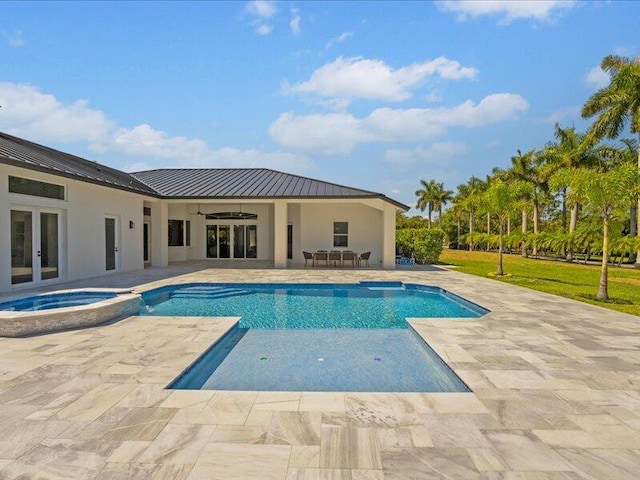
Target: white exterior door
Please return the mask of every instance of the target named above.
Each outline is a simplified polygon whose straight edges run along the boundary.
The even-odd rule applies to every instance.
[[[61,244],[61,211],[56,209],[14,206],[11,210],[11,279],[12,285],[23,284],[38,284],[49,281],[55,281],[60,278],[62,253]]]

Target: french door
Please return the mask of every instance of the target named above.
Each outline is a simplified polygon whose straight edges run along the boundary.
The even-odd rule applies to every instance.
[[[61,234],[60,210],[56,210],[27,207],[17,207],[11,210],[11,284],[35,283],[34,284],[49,280],[54,280],[60,278]]]
[[[206,224],[206,254],[207,258],[221,259],[246,259],[257,258],[257,225],[253,224],[249,224],[232,223],[230,224]]]

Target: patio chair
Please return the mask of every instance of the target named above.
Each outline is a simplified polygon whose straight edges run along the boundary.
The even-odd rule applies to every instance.
[[[344,267],[345,262],[349,262],[349,260],[352,264],[352,267],[355,268],[358,257],[356,253],[351,251],[346,251],[342,253],[342,266]]]
[[[369,252],[365,252],[361,254],[358,260],[358,264],[360,265],[363,263],[368,267],[370,266],[369,261],[371,253],[370,250]]]
[[[314,254],[315,260],[316,261],[325,261],[327,266],[328,266],[328,252],[325,250],[319,250]]]
[[[305,260],[305,267],[307,267],[307,264],[310,259],[312,262],[312,266],[315,266],[315,263],[313,254],[311,252],[303,251],[303,255]]]
[[[342,262],[342,253],[339,251],[333,250],[329,252],[329,256],[328,258],[329,262],[333,262],[333,266],[337,266],[337,264]]]

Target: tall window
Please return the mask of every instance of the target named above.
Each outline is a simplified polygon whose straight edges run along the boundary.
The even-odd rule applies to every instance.
[[[348,222],[334,222],[333,231],[333,247],[348,247]]]
[[[187,220],[185,223],[185,245],[187,246],[191,246],[191,222]]]
[[[184,220],[168,220],[168,246],[184,246]]]

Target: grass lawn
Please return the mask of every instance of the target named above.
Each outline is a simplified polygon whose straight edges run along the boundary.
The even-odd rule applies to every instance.
[[[519,255],[504,255],[504,272],[512,276],[494,278],[497,280],[601,306],[607,308],[640,316],[640,271],[628,268],[609,267],[609,302],[603,302],[595,299],[599,282],[600,266],[576,264],[524,258]],[[498,254],[490,252],[474,252],[444,249],[439,263],[457,266],[458,271],[485,277],[496,271]]]

